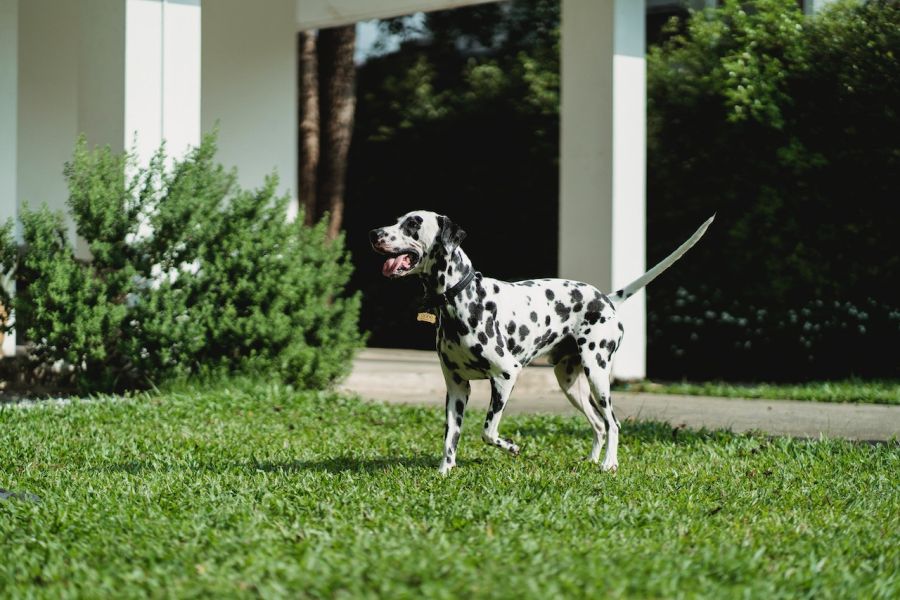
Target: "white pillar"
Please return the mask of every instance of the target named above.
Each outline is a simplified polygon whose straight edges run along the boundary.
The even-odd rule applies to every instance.
[[[53,209],[64,210],[67,192],[62,173],[64,163],[70,159],[77,135],[84,133],[91,145],[109,145],[115,152],[134,147],[144,160],[157,149],[164,137],[171,138],[166,149],[175,156],[200,140],[200,7],[198,0],[29,0],[19,5],[18,199],[35,207],[45,202]]]
[[[237,167],[240,185],[247,188],[259,187],[266,176],[276,170],[280,180],[279,193],[286,191],[296,200],[297,170],[297,92],[295,0],[268,0],[264,3],[241,0],[218,0],[205,3],[203,8],[202,75],[202,127],[204,132],[219,128],[219,159],[224,165]],[[291,205],[296,212],[296,201]]]
[[[585,281],[611,293],[645,272],[645,223],[646,111],[644,2],[639,0],[562,0],[561,53],[561,134],[559,268],[560,276]],[[615,360],[614,376],[624,379],[643,378],[646,374],[646,303],[643,291],[623,305],[620,312],[625,328],[625,338]]]
[[[78,127],[91,144],[109,144],[114,151],[134,149],[142,161],[147,160],[165,140],[168,155],[178,158],[200,139],[200,37],[201,33],[200,0],[81,0],[79,62]]]
[[[18,207],[16,186],[17,142],[18,70],[18,0],[0,0],[0,225],[10,219],[16,220],[18,213]],[[15,353],[15,333],[4,336],[0,351],[0,355],[9,356]],[[0,284],[6,287],[10,292],[14,292],[14,282],[3,278]],[[11,307],[3,307],[4,313],[8,313]]]

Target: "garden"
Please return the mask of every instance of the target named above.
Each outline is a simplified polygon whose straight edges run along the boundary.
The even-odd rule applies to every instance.
[[[0,407],[0,531],[7,555],[0,565],[0,595],[7,597],[528,597],[827,597],[894,598],[900,596],[900,440],[798,439],[623,419],[618,473],[605,473],[587,461],[591,432],[580,417],[541,414],[509,415],[501,428],[523,446],[516,458],[480,442],[475,417],[466,421],[456,469],[446,478],[438,475],[443,409],[390,405],[335,391],[365,344],[416,346],[418,333],[388,339],[409,297],[385,311],[385,298],[359,267],[370,252],[362,235],[383,218],[362,194],[413,199],[447,162],[418,151],[424,138],[450,153],[474,129],[489,122],[494,142],[508,132],[512,159],[450,183],[435,196],[436,208],[479,200],[466,186],[487,186],[507,208],[529,193],[553,223],[558,126],[559,3],[538,0],[475,8],[468,18],[438,12],[425,21],[433,36],[359,68],[358,124],[351,151],[344,233],[333,236],[327,220],[285,219],[288,202],[274,174],[258,189],[242,189],[235,171],[218,163],[215,132],[184,156],[168,156],[163,146],[149,163],[78,140],[64,171],[69,191],[66,215],[28,204],[0,230],[0,268],[14,286],[0,287],[0,302],[26,353],[3,362]],[[648,264],[671,248],[680,226],[718,209],[722,228],[710,235],[720,251],[681,270],[678,281],[660,280],[649,297],[648,340],[652,381],[620,382],[615,390],[900,406],[899,335],[895,219],[899,182],[896,51],[900,44],[900,8],[895,1],[844,2],[807,17],[789,0],[757,0],[754,11],[732,0],[671,23],[649,49]],[[417,184],[398,190],[388,158],[415,173]],[[484,52],[461,56],[453,40],[478,39]],[[496,149],[488,144],[463,158],[476,164]],[[497,255],[497,275],[513,277],[511,262]],[[383,24],[389,34],[405,36],[405,20]],[[526,264],[548,266],[556,257],[545,253]]]
[[[477,432],[465,431],[458,468],[447,478],[437,475],[442,410],[388,406],[246,378],[202,387],[178,386],[139,394],[37,404],[0,410],[4,442],[0,447],[5,483],[24,496],[0,502],[0,533],[5,541],[0,581],[5,596],[82,597],[460,597],[810,597],[893,598],[900,590],[900,447],[833,440],[809,441],[704,431],[679,431],[660,423],[624,422],[619,473],[611,475],[584,461],[591,437],[580,417],[508,416],[503,430],[524,445],[516,459],[477,442]]]

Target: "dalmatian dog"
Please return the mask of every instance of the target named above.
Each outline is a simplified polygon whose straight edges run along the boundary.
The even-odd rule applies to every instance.
[[[371,230],[369,239],[374,250],[386,257],[381,273],[388,278],[419,276],[425,288],[425,308],[437,313],[437,349],[446,385],[446,417],[441,474],[446,475],[456,464],[457,447],[472,380],[490,379],[491,400],[482,431],[482,440],[515,456],[520,449],[512,440],[501,437],[498,430],[504,409],[522,369],[538,356],[547,354],[559,384],[568,401],[585,416],[593,431],[593,446],[588,459],[597,464],[605,441],[606,450],[601,467],[604,471],[616,471],[619,423],[614,414],[610,392],[611,363],[622,342],[624,327],[617,315],[617,307],[672,265],[700,239],[714,219],[714,215],[668,257],[626,287],[609,295],[586,283],[562,279],[543,279],[507,282],[489,278],[474,270],[472,263],[460,245],[467,234],[446,216],[427,211],[414,211],[401,216],[395,224]]]

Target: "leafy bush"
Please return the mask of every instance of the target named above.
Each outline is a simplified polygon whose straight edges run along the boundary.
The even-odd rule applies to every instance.
[[[287,197],[276,197],[276,178],[271,176],[259,190],[248,191],[238,188],[235,175],[214,162],[215,140],[210,136],[168,170],[162,149],[145,169],[137,169],[133,156],[89,149],[81,139],[65,172],[70,192],[68,203],[78,234],[87,242],[92,260],[78,260],[68,242],[62,216],[45,209],[22,211],[24,247],[18,262],[18,277],[24,284],[14,303],[35,361],[42,366],[65,361],[81,391],[112,390],[140,386],[169,377],[228,371],[263,371],[303,387],[324,387],[348,371],[353,352],[364,341],[357,327],[360,298],[341,294],[352,269],[341,239],[327,240],[324,222],[310,228],[285,221]]]
[[[694,225],[716,209],[720,216],[705,243],[716,248],[714,252],[697,252],[677,267],[678,274],[656,281],[649,291],[650,372],[657,377],[707,377],[799,379],[856,375],[898,376],[896,359],[884,350],[900,343],[900,300],[896,293],[900,264],[895,231],[897,194],[900,189],[900,155],[896,150],[900,132],[900,80],[895,76],[900,34],[900,5],[896,2],[840,2],[812,17],[804,17],[793,0],[758,0],[752,3],[727,0],[720,9],[695,13],[668,41],[648,52],[648,198],[650,262],[667,254]]]

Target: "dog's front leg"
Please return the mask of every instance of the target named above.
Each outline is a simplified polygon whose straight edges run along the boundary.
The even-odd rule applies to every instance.
[[[457,381],[449,374],[445,372],[445,376],[447,384],[446,407],[445,409],[446,417],[443,460],[440,469],[441,475],[446,475],[456,464],[456,455],[465,409],[470,392],[470,383],[464,380]]]

